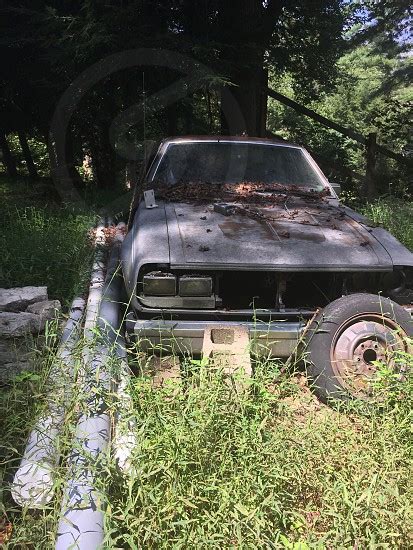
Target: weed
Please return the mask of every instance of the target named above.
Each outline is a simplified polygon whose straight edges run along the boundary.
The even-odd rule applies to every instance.
[[[274,548],[298,550],[332,548],[410,548],[413,542],[412,433],[413,380],[408,376],[402,386],[395,388],[387,405],[362,416],[349,404],[343,404],[339,412],[320,404],[310,392],[303,375],[274,361],[264,360],[256,364],[254,378],[246,392],[239,392],[219,375],[210,376],[206,363],[188,357],[183,369],[184,381],[176,392],[167,386],[157,388],[144,376],[134,377],[128,387],[132,406],[123,412],[124,421],[133,427],[138,443],[133,449],[131,474],[122,476],[112,454],[95,466],[100,486],[105,492],[105,524],[107,548]],[[42,511],[20,510],[11,500],[7,487],[21,455],[30,425],[27,419],[35,418],[46,397],[45,375],[54,357],[53,341],[31,373],[19,377],[0,397],[0,416],[2,423],[1,469],[4,487],[0,508],[1,525],[13,526],[8,548],[54,548],[62,486],[67,478],[67,465],[64,460],[56,472],[56,498],[51,506]],[[45,213],[35,206],[28,210],[16,206],[7,214],[10,225],[15,218],[18,227],[13,241],[14,257],[6,256],[6,280],[13,284],[33,284],[42,273],[51,253],[42,253],[46,241],[58,260],[49,273],[50,281],[40,280],[53,288],[53,296],[71,298],[77,283],[75,272],[82,271],[89,254],[84,238],[88,217],[67,211]],[[385,223],[407,245],[413,249],[412,214],[410,205],[379,201],[366,209],[374,221]],[[62,449],[71,449],[73,428],[85,395],[74,395],[60,440]],[[115,395],[109,392],[109,410],[114,418],[117,412]],[[32,225],[36,234],[32,244],[40,254],[28,256]],[[33,271],[26,278],[21,272],[22,264]],[[383,368],[383,384],[389,385],[389,374]],[[68,229],[67,236],[53,234],[62,233],[59,224]],[[399,357],[401,362],[411,361],[411,357]]]
[[[274,385],[274,371],[280,371],[271,363],[261,364],[250,392],[237,394],[218,376],[207,376],[204,365],[182,391],[165,400],[165,392],[154,389],[148,380],[136,378],[133,383],[134,421],[140,439],[134,455],[135,474],[123,480],[110,468],[107,481],[110,491],[107,524],[113,546],[136,548],[208,548],[276,548],[371,547],[375,545],[404,548],[410,541],[409,525],[413,494],[409,484],[412,444],[400,430],[400,425],[409,425],[411,418],[412,385],[404,387],[405,397],[396,407],[361,420],[344,406],[339,413],[318,403],[296,373],[281,373]]]
[[[69,207],[58,207],[52,204],[47,207],[36,201],[31,206],[21,206],[16,198],[16,194],[10,195],[8,186],[4,184],[0,189],[0,218],[1,222],[0,247],[2,254],[0,269],[0,287],[29,286],[48,286],[49,296],[60,300],[66,305],[80,292],[85,290],[90,265],[92,250],[87,238],[87,233],[94,220],[93,214],[76,212]],[[23,193],[25,189],[24,184],[15,184]]]
[[[320,404],[310,392],[302,374],[284,369],[275,361],[257,362],[254,380],[248,383],[248,391],[240,392],[219,374],[211,375],[206,364],[195,362],[176,392],[170,385],[156,388],[148,377],[133,377],[128,389],[134,404],[122,416],[133,428],[138,441],[132,452],[132,471],[122,476],[112,454],[89,466],[96,473],[99,489],[104,489],[105,525],[108,548],[324,548],[373,547],[408,548],[411,542],[413,492],[411,486],[413,441],[411,436],[413,388],[412,379],[407,379],[396,399],[384,409],[362,417],[344,404],[339,412]],[[47,363],[33,376],[20,377],[1,406],[15,412],[4,418],[3,466],[6,481],[10,480],[27,431],[27,409],[33,410],[32,395],[42,396],[46,387],[41,372],[46,372],[51,356],[50,352],[41,360]],[[3,499],[3,514],[14,527],[10,547],[53,548],[61,494],[60,488],[53,504],[44,511],[19,513],[7,493]],[[86,397],[78,393],[72,402],[59,444],[70,450],[74,423]],[[56,473],[56,486],[61,488],[67,475],[64,461]],[[110,391],[106,396],[112,416],[116,414],[116,395]],[[116,373],[116,361],[110,368]],[[80,361],[81,347],[77,352]]]
[[[393,197],[385,197],[377,200],[367,205],[364,209],[363,213],[371,219],[375,223],[381,225],[389,231],[409,249],[413,251],[413,204]]]

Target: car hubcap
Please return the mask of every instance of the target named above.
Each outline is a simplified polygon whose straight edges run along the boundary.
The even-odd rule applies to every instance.
[[[364,314],[350,319],[339,328],[334,337],[331,349],[331,362],[333,370],[340,383],[356,397],[364,399],[371,399],[374,395],[380,371],[385,368],[396,373],[401,371],[400,367],[395,360],[396,352],[402,352],[407,351],[403,336],[405,336],[398,325],[393,321],[376,314]],[[378,393],[382,393],[383,387],[378,386]]]

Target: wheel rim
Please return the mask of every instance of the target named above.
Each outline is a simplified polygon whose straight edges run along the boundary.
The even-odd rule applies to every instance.
[[[377,314],[370,314],[366,313],[351,318],[338,329],[333,339],[331,350],[331,364],[335,375],[341,385],[357,398],[369,400],[377,396],[374,382],[378,380],[380,368],[377,363],[384,365],[395,373],[401,373],[402,369],[395,359],[397,352],[408,352],[405,342],[405,334],[397,323],[392,320]],[[381,385],[377,393],[383,393]]]

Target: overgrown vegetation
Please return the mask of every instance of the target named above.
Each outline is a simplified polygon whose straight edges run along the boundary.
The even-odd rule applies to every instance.
[[[394,198],[388,197],[377,200],[373,203],[367,205],[363,210],[366,215],[374,222],[383,226],[389,231],[408,248],[413,251],[413,203]]]
[[[137,147],[144,139],[157,140],[169,135],[227,133],[266,136],[267,130],[310,147],[318,155],[327,174],[345,183],[348,189],[361,190],[361,179],[348,171],[365,174],[365,153],[362,146],[272,100],[267,103],[266,84],[330,119],[366,136],[371,132],[377,133],[378,141],[405,158],[398,162],[379,154],[376,171],[378,191],[396,190],[401,196],[412,192],[406,164],[412,149],[410,124],[412,105],[411,70],[410,3],[406,0],[388,3],[384,0],[323,0],[307,3],[249,0],[240,0],[234,4],[220,0],[210,0],[199,7],[195,2],[170,0],[159,2],[130,0],[121,4],[100,4],[92,1],[69,5],[53,0],[21,0],[18,8],[11,2],[5,2],[1,46],[4,62],[0,72],[0,116],[0,149],[5,170],[14,178],[17,174],[50,175],[64,183],[68,172],[73,183],[81,187],[91,181],[100,188],[111,188],[116,180],[124,182],[127,162],[142,158]],[[59,134],[46,145],[54,112],[63,94],[82,72],[98,75],[97,65],[113,55],[120,56],[108,76],[102,68],[101,80],[84,93],[72,98],[70,104],[75,107],[67,133],[64,159],[55,155],[53,144]],[[187,70],[195,84],[175,103],[163,108],[150,97],[178,80]],[[151,53],[142,64],[129,53],[144,48],[162,51],[160,62],[151,62]],[[243,117],[228,114],[235,113],[230,94],[234,97]]]
[[[134,385],[135,413],[140,442],[135,454],[136,474],[120,483],[113,470],[108,520],[113,546],[160,548],[179,547],[208,548],[250,547],[261,548],[334,548],[387,546],[391,548],[403,548],[410,545],[413,495],[409,482],[412,472],[412,443],[410,435],[412,388],[407,388],[403,401],[384,413],[362,418],[345,410],[335,412],[319,404],[302,383],[301,376],[282,374],[274,363],[260,365],[251,392],[242,395],[231,392],[222,380],[200,373],[184,392],[172,399],[165,399],[165,392],[154,391],[148,382],[136,380]]]
[[[347,405],[336,411],[320,404],[309,391],[303,374],[291,369],[287,371],[278,362],[269,361],[259,364],[250,391],[237,394],[217,376],[211,376],[197,361],[186,365],[193,375],[186,379],[180,392],[172,392],[171,388],[155,389],[147,379],[134,377],[130,388],[134,407],[126,413],[134,421],[139,443],[133,454],[134,474],[123,477],[111,457],[100,465],[99,479],[107,497],[106,528],[109,548],[251,548],[280,548],[302,550],[309,548],[409,548],[413,539],[412,525],[413,495],[411,480],[413,469],[412,407],[413,401],[412,378],[391,396],[383,410],[363,411]],[[12,525],[8,548],[54,548],[60,501],[60,490],[67,474],[64,461],[57,472],[57,498],[45,511],[20,510],[12,501],[7,489],[19,460],[30,425],[45,397],[45,377],[54,355],[55,332],[51,326],[48,346],[31,373],[20,375],[10,387],[0,393],[2,494],[0,504],[0,534]],[[366,214],[388,227],[408,246],[412,247],[412,206],[398,201],[384,199],[366,207]],[[68,226],[76,237],[76,250],[85,247],[86,216],[52,206],[43,216],[39,232],[45,239],[52,238],[44,227]],[[64,449],[70,444],[71,425],[83,397],[77,394],[61,442]],[[31,231],[29,226],[22,222],[20,241],[28,243]],[[26,250],[17,246],[14,259],[18,264],[26,256]],[[62,284],[57,266],[50,271],[50,277],[56,277],[55,288]],[[45,244],[40,238],[34,240],[33,252]],[[72,245],[60,231],[61,244]],[[42,265],[32,259],[34,273]],[[80,227],[74,230],[75,219]]]
[[[302,374],[284,370],[275,361],[258,364],[255,377],[246,391],[236,391],[217,374],[211,376],[205,366],[189,365],[191,371],[178,390],[173,382],[161,389],[153,387],[149,379],[136,377],[129,388],[135,405],[125,414],[134,424],[139,442],[133,452],[133,473],[123,475],[110,457],[96,465],[99,487],[105,489],[107,548],[279,548],[303,550],[311,548],[409,548],[412,538],[413,489],[410,482],[413,471],[413,444],[411,435],[413,392],[411,379],[391,397],[384,410],[370,412],[367,416],[353,407],[344,406],[336,411],[320,404],[310,392]],[[24,510],[21,514],[5,490],[2,516],[13,525],[9,548],[54,548],[61,488],[67,471],[62,465],[56,473],[57,497],[49,509],[39,512]],[[17,412],[4,418],[4,444],[6,451],[2,468],[7,480],[17,464],[14,448],[22,445],[26,428],[21,406],[30,407],[30,392],[43,393],[42,379],[32,375],[20,380],[0,403]],[[70,443],[70,429],[68,425],[60,442],[64,448]],[[82,395],[77,395],[73,411],[81,406]]]
[[[366,165],[363,147],[271,100],[267,103],[266,84],[333,120],[364,135],[377,132],[378,141],[407,159],[411,153],[411,43],[408,34],[410,3],[405,0],[323,0],[300,3],[255,0],[191,2],[132,0],[117,3],[89,1],[77,3],[21,0],[5,2],[2,29],[0,84],[0,149],[3,173],[0,178],[0,286],[48,285],[49,295],[67,304],[84,290],[92,255],[86,232],[96,219],[92,212],[56,202],[54,188],[40,179],[51,177],[65,189],[69,179],[86,203],[111,204],[121,188],[134,182],[145,139],[154,141],[167,135],[226,133],[266,136],[267,130],[312,148],[330,180],[343,182],[346,199],[413,249],[413,203],[407,164],[378,156],[375,172],[378,191],[387,197],[365,205],[362,185]],[[126,412],[140,439],[133,456],[134,472],[124,478],[110,456],[99,465],[98,479],[106,495],[107,548],[284,548],[293,550],[351,548],[409,548],[413,546],[412,378],[394,392],[381,410],[366,411],[346,404],[338,412],[323,406],[310,393],[302,373],[269,360],[258,365],[249,392],[238,393],[193,360],[185,366],[192,371],[178,392],[155,389],[145,377],[134,377],[130,389],[134,407]],[[57,496],[49,508],[36,512],[16,507],[7,488],[20,458],[30,426],[50,392],[44,381],[54,357],[59,330],[51,325],[31,371],[20,375],[0,393],[0,544],[17,549],[54,547],[62,486],[68,473],[64,459],[57,470]],[[49,141],[52,117],[66,89],[95,64],[121,52],[142,48],[161,50],[162,62],[135,66],[127,55],[128,67],[106,75],[82,96],[78,84],[70,103],[77,105],[60,148],[60,128]],[[199,86],[162,110],[150,98],[183,76],[188,66]],[[76,392],[60,442],[65,451],[70,446],[73,423],[85,397]],[[243,116],[224,116],[233,109],[227,92],[232,92]],[[172,62],[163,67],[168,51],[172,52]]]
[[[394,48],[383,56],[374,43],[361,45],[345,54],[338,60],[335,87],[330,93],[324,93],[307,101],[306,105],[318,113],[348,128],[356,131],[367,137],[370,132],[376,133],[378,142],[387,146],[393,151],[405,154],[412,148],[410,122],[413,106],[413,93],[407,78],[394,79],[393,75],[407,72],[412,60],[408,57],[400,56]],[[273,100],[270,98],[268,112],[268,127],[274,132],[289,140],[303,144],[313,151],[328,177],[333,181],[338,179],[343,183],[346,190],[352,190],[363,196],[362,182],[365,172],[365,151],[363,146]],[[407,166],[378,154],[375,181],[379,193],[390,193],[409,199],[411,192],[410,170]],[[295,88],[295,81],[288,73],[281,77],[274,75],[271,80],[271,86],[286,96],[302,100]]]
[[[66,305],[79,293],[84,292],[91,260],[91,248],[87,235],[95,219],[93,213],[79,212],[68,206],[59,206],[52,202],[46,202],[43,195],[29,186],[24,180],[12,182],[3,177],[0,181],[0,248],[2,252],[0,271],[0,287],[47,285],[50,298],[61,300]]]

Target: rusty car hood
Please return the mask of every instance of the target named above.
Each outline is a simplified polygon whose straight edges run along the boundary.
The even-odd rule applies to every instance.
[[[287,202],[270,206],[232,203],[234,210],[229,216],[216,211],[213,204],[197,204],[181,202],[168,202],[164,205],[167,223],[170,254],[170,265],[174,268],[231,269],[318,270],[350,271],[357,270],[391,270],[394,264],[383,245],[375,238],[371,229],[349,214],[350,210],[326,200],[309,201],[299,197],[289,197]]]

